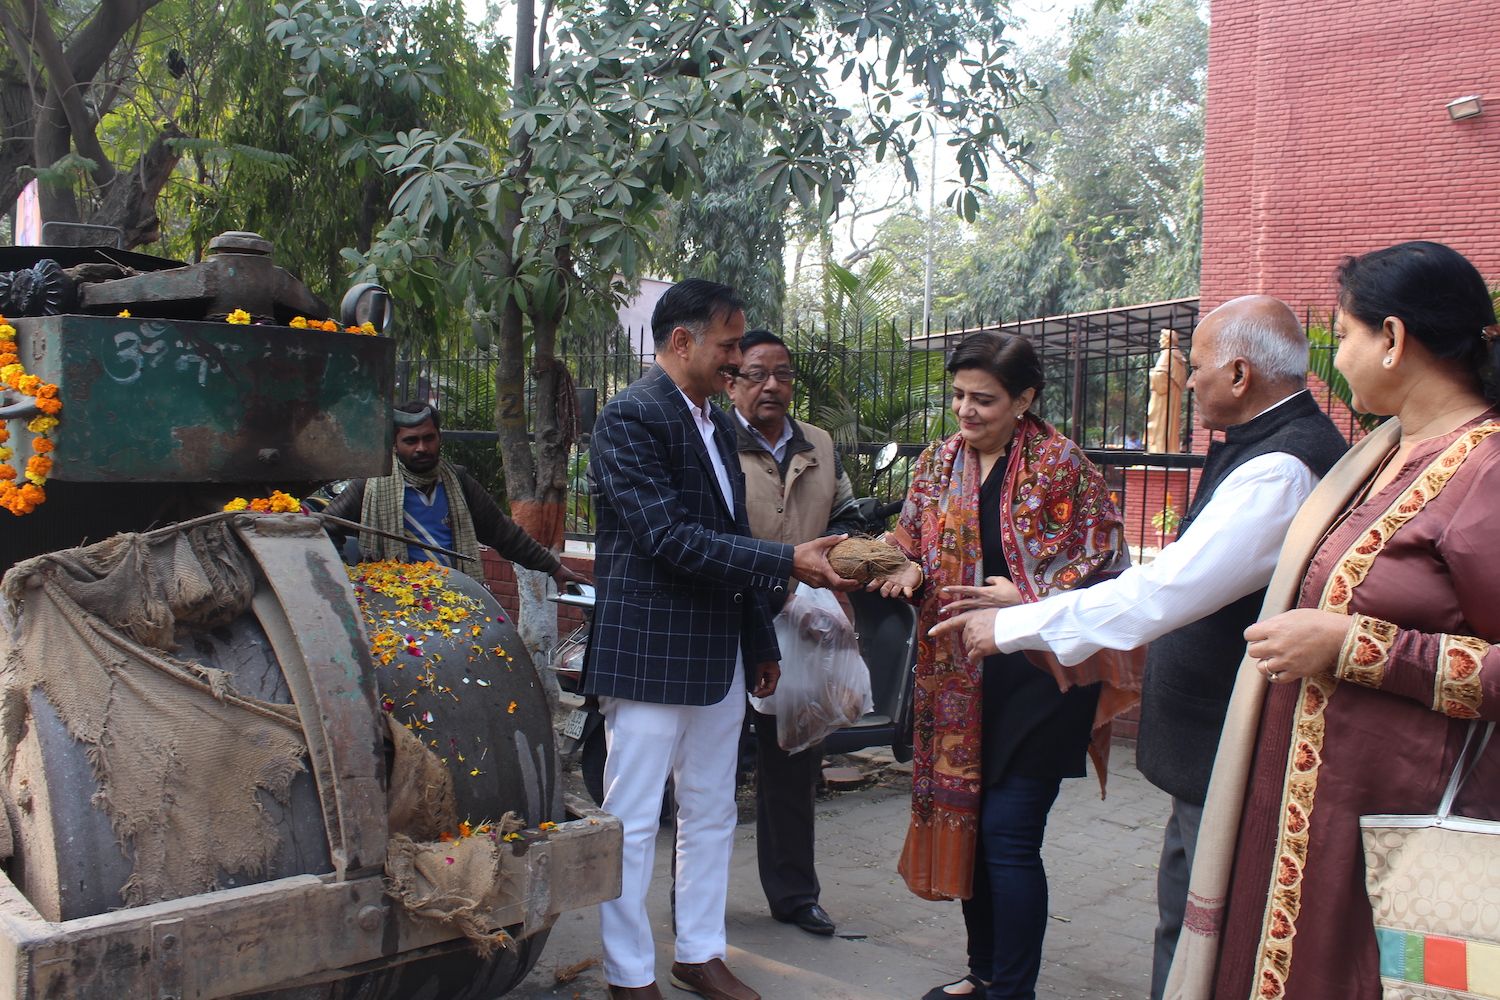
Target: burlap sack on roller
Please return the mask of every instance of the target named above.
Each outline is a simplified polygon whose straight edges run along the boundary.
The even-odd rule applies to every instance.
[[[100,543],[34,558],[12,567],[0,585],[10,625],[3,636],[5,672],[0,684],[0,767],[9,773],[28,722],[30,694],[40,690],[74,738],[86,745],[99,790],[96,798],[134,862],[134,873],[121,889],[126,905],[133,906],[212,890],[220,873],[261,874],[279,836],[256,796],[262,790],[283,803],[305,752],[295,708],[236,695],[225,672],[172,656],[178,628],[208,629],[227,624],[247,609],[255,584],[251,561],[222,520],[175,532],[120,535]]]
[[[511,947],[515,941],[503,930],[490,927],[489,915],[519,898],[521,890],[519,866],[508,863],[514,853],[503,837],[522,828],[523,823],[513,812],[509,812],[486,833],[473,835],[445,843],[419,843],[404,835],[394,833],[389,839],[385,869],[387,880],[386,892],[414,916],[444,924],[459,931],[472,941],[481,957],[489,954],[496,946]]]
[[[414,841],[438,841],[443,834],[457,831],[459,823],[452,776],[443,760],[391,714],[387,713],[386,718],[394,752],[387,796],[389,831],[392,836],[402,835]]]

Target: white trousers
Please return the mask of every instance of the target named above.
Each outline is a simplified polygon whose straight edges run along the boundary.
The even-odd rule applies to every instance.
[[[664,705],[601,697],[607,745],[603,810],[620,818],[623,828],[622,895],[599,906],[606,978],[611,985],[640,988],[655,981],[655,950],[646,903],[653,870],[663,791],[669,774],[673,779],[677,811],[675,960],[684,963],[702,963],[726,955],[725,913],[730,862],[736,821],[735,778],[738,748],[746,701],[742,663],[737,663],[731,688],[722,702],[708,706]]]

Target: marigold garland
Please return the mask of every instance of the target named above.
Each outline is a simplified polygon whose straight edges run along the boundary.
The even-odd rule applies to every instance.
[[[376,336],[378,332],[372,323],[367,321],[356,326],[342,326],[333,319],[312,320],[300,315],[294,317],[287,325],[294,329],[328,332],[342,332],[359,335]],[[235,309],[224,318],[227,323],[235,325],[250,325],[253,321],[252,315],[243,309]]]
[[[303,510],[300,500],[280,490],[273,490],[270,497],[248,500],[243,497],[236,497],[224,505],[223,511],[241,511],[248,510],[266,513],[299,513]]]
[[[310,329],[325,332],[339,332],[342,328],[343,332],[352,334],[374,336],[378,333],[373,324],[367,321],[357,326],[346,326],[342,327],[332,319],[324,320],[310,320],[300,315],[293,318],[288,325],[296,329]]]
[[[0,315],[0,386],[33,398],[39,414],[27,423],[27,429],[33,434],[32,451],[21,474],[9,463],[14,451],[7,445],[10,435],[7,421],[0,421],[0,505],[16,516],[29,514],[46,499],[44,485],[52,469],[55,444],[46,436],[60,424],[57,415],[63,409],[56,384],[42,382],[39,377],[28,373],[20,362],[15,329]],[[18,478],[25,479],[20,485],[15,484]]]

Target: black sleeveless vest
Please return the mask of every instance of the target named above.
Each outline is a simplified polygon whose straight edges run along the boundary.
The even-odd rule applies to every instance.
[[[1266,592],[1264,587],[1150,643],[1143,683],[1137,755],[1138,768],[1148,780],[1174,797],[1202,805],[1235,677],[1245,649],[1244,630],[1257,619]],[[1212,498],[1216,489],[1234,469],[1260,455],[1288,452],[1321,478],[1348,448],[1345,440],[1306,390],[1250,421],[1227,429],[1224,440],[1211,443],[1192,504],[1179,527],[1179,538]]]

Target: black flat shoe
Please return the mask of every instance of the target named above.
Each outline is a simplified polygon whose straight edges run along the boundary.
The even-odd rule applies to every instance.
[[[829,914],[817,903],[811,903],[801,908],[790,916],[774,916],[780,922],[794,924],[809,933],[821,936],[832,936],[837,928]]]
[[[960,980],[933,988],[923,995],[922,1000],[951,1000],[956,997],[982,997],[988,985],[970,972]],[[965,985],[969,987],[961,992],[951,992],[951,988]]]

